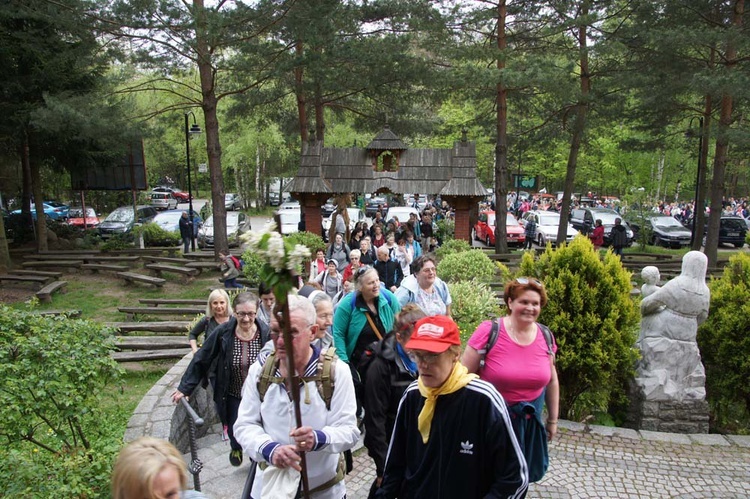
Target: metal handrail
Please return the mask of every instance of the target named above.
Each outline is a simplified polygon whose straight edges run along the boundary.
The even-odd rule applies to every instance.
[[[199,475],[203,467],[202,461],[198,458],[197,449],[196,426],[200,427],[204,425],[204,420],[195,411],[188,401],[186,397],[182,397],[179,402],[183,405],[189,416],[188,421],[188,426],[191,460],[187,470],[193,475],[194,483],[194,489],[200,493],[201,488]]]

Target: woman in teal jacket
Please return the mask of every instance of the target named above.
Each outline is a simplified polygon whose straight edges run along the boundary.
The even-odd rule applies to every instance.
[[[355,292],[348,294],[339,302],[334,317],[333,330],[334,344],[339,357],[356,369],[363,353],[371,343],[381,340],[392,329],[396,315],[400,309],[398,301],[390,291],[381,288],[377,271],[371,267],[362,267],[355,277]]]

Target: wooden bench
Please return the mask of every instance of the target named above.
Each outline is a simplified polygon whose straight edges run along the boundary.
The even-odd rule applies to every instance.
[[[154,306],[163,305],[191,305],[200,306],[206,304],[207,300],[199,299],[162,299],[144,298],[139,299],[139,303],[146,305]]]
[[[200,273],[204,270],[212,270],[217,272],[221,270],[221,262],[197,261],[192,261],[184,264],[185,267],[190,268],[197,269]]]
[[[54,281],[44,287],[40,290],[36,292],[36,297],[42,302],[51,302],[51,296],[54,292],[59,290],[61,294],[66,292],[67,281]]]
[[[163,272],[168,272],[180,274],[186,277],[188,281],[200,273],[197,269],[174,266],[175,265],[161,264],[157,263],[155,264],[149,264],[144,267],[156,273],[156,277],[161,277]]]
[[[161,255],[166,253],[171,255],[179,253],[182,248],[180,245],[175,247],[162,247],[140,248],[132,248],[112,250],[109,250],[103,253],[109,255],[136,255],[140,256],[149,255]]]
[[[84,262],[79,259],[77,260],[48,260],[28,261],[21,264],[23,268],[60,268],[75,269],[79,269]]]
[[[47,284],[52,278],[44,276],[28,275],[6,274],[2,274],[0,277],[0,282],[9,281],[24,283],[32,283],[35,289],[38,289]]]
[[[86,250],[80,249],[75,250],[53,250],[39,251],[38,254],[41,255],[51,256],[60,255],[84,255],[97,254],[101,253],[101,250],[95,249],[90,249]]]
[[[180,265],[184,265],[193,261],[184,258],[174,257],[169,257],[149,255],[139,257],[143,260],[150,263],[163,263]]]
[[[36,315],[57,317],[58,316],[65,316],[75,318],[79,318],[82,314],[82,310],[41,310],[40,311],[36,311],[32,312]]]
[[[27,260],[44,261],[51,261],[49,260],[59,261],[82,260],[86,258],[91,258],[95,256],[91,254],[30,254],[28,255],[24,255],[23,259]]]
[[[25,275],[32,276],[47,277],[53,279],[57,279],[63,276],[61,272],[42,271],[36,270],[12,270],[10,273],[14,275]]]
[[[97,273],[99,271],[114,271],[119,272],[126,271],[130,268],[126,265],[107,264],[101,263],[85,263],[80,267],[84,270],[89,270],[93,273]]]
[[[128,283],[141,282],[146,284],[150,284],[158,287],[162,287],[166,282],[166,280],[161,278],[140,274],[132,272],[119,272],[116,274]]]
[[[109,323],[105,325],[112,328],[119,334],[127,334],[137,332],[164,333],[178,333],[181,335],[187,335],[188,329],[192,321],[158,321],[156,322],[127,322]]]
[[[182,337],[174,336],[130,336],[126,337],[116,337],[116,346],[121,350],[147,350],[170,349],[175,349],[189,347],[189,341],[187,336]]]
[[[119,307],[118,310],[123,313],[127,314],[127,321],[133,320],[136,315],[179,315],[183,316],[188,315],[196,315],[205,313],[205,306],[203,307]]]
[[[141,256],[102,256],[98,255],[96,256],[82,257],[85,263],[128,263],[132,264],[138,262]]]
[[[180,359],[192,352],[191,348],[170,349],[148,350],[126,352],[113,352],[111,355],[114,360],[118,362],[135,362],[159,360]]]

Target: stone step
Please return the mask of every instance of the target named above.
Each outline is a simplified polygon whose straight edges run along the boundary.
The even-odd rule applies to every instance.
[[[118,362],[136,362],[157,360],[180,359],[191,352],[191,349],[189,348],[149,350],[121,352],[113,352],[111,355],[114,360]]]
[[[107,323],[106,326],[114,328],[119,334],[126,334],[140,332],[165,333],[172,333],[187,334],[188,328],[192,321],[157,321],[155,322],[123,322]]]
[[[189,341],[187,335],[183,336],[139,336],[117,337],[116,344],[120,350],[149,350],[172,349],[179,349],[189,347]]]

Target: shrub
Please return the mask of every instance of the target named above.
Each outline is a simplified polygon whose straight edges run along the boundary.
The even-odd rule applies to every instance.
[[[0,418],[3,422],[3,449],[0,453],[0,495],[23,497],[99,497],[107,493],[111,462],[118,449],[118,439],[99,438],[107,431],[101,426],[107,424],[107,417],[98,411],[98,395],[107,382],[118,378],[120,370],[109,354],[114,348],[114,338],[98,323],[61,317],[46,317],[0,305],[0,376],[3,380],[3,388],[0,392]]]
[[[314,256],[317,249],[327,247],[321,236],[305,231],[301,231],[286,236],[286,239],[293,245],[299,244],[307,247]],[[354,250],[359,248],[350,248]]]
[[[443,244],[453,239],[455,231],[455,224],[454,220],[450,219],[441,219],[436,222],[437,229],[435,235],[441,242]]]
[[[497,273],[497,267],[484,252],[477,250],[471,250],[458,253],[452,253],[443,258],[438,265],[437,272],[439,277],[448,282],[458,282],[474,279],[480,282],[488,282],[494,279]]]
[[[170,247],[180,244],[181,238],[179,233],[167,231],[154,223],[147,223],[133,229],[133,233],[136,238],[142,235],[145,247]]]
[[[471,250],[472,248],[470,244],[467,241],[459,239],[453,239],[446,242],[442,245],[436,250],[436,256],[438,260],[442,260],[446,256],[450,254],[458,253]]]
[[[257,287],[261,281],[260,273],[265,262],[260,256],[248,249],[242,256],[242,258],[244,265],[242,272],[247,280],[249,281],[250,286]]]
[[[712,280],[709,285],[711,293],[710,313],[706,321],[699,327],[697,339],[706,371],[706,381],[707,397],[712,409],[716,421],[720,426],[724,426],[737,416],[743,420],[746,432],[750,413],[750,387],[747,382],[750,377],[750,337],[747,333],[750,329],[750,255],[739,252],[730,258],[721,278]]]
[[[119,250],[131,248],[133,247],[133,238],[132,233],[126,233],[122,234],[115,235],[110,238],[99,247],[104,252],[115,250]]]
[[[485,283],[473,280],[450,283],[449,288],[453,302],[451,306],[452,317],[458,325],[461,332],[462,343],[465,345],[471,335],[482,321],[498,316],[500,309],[500,302],[490,287]]]
[[[544,281],[549,300],[540,317],[540,322],[549,326],[555,335],[558,346],[557,365],[560,383],[560,416],[577,419],[602,411],[613,414],[627,405],[627,385],[634,375],[634,365],[638,356],[635,344],[639,319],[638,310],[631,296],[631,274],[623,268],[618,257],[608,251],[601,261],[588,238],[578,237],[570,244],[554,250],[549,246],[536,262],[530,253],[523,254],[519,275],[534,276]]]

